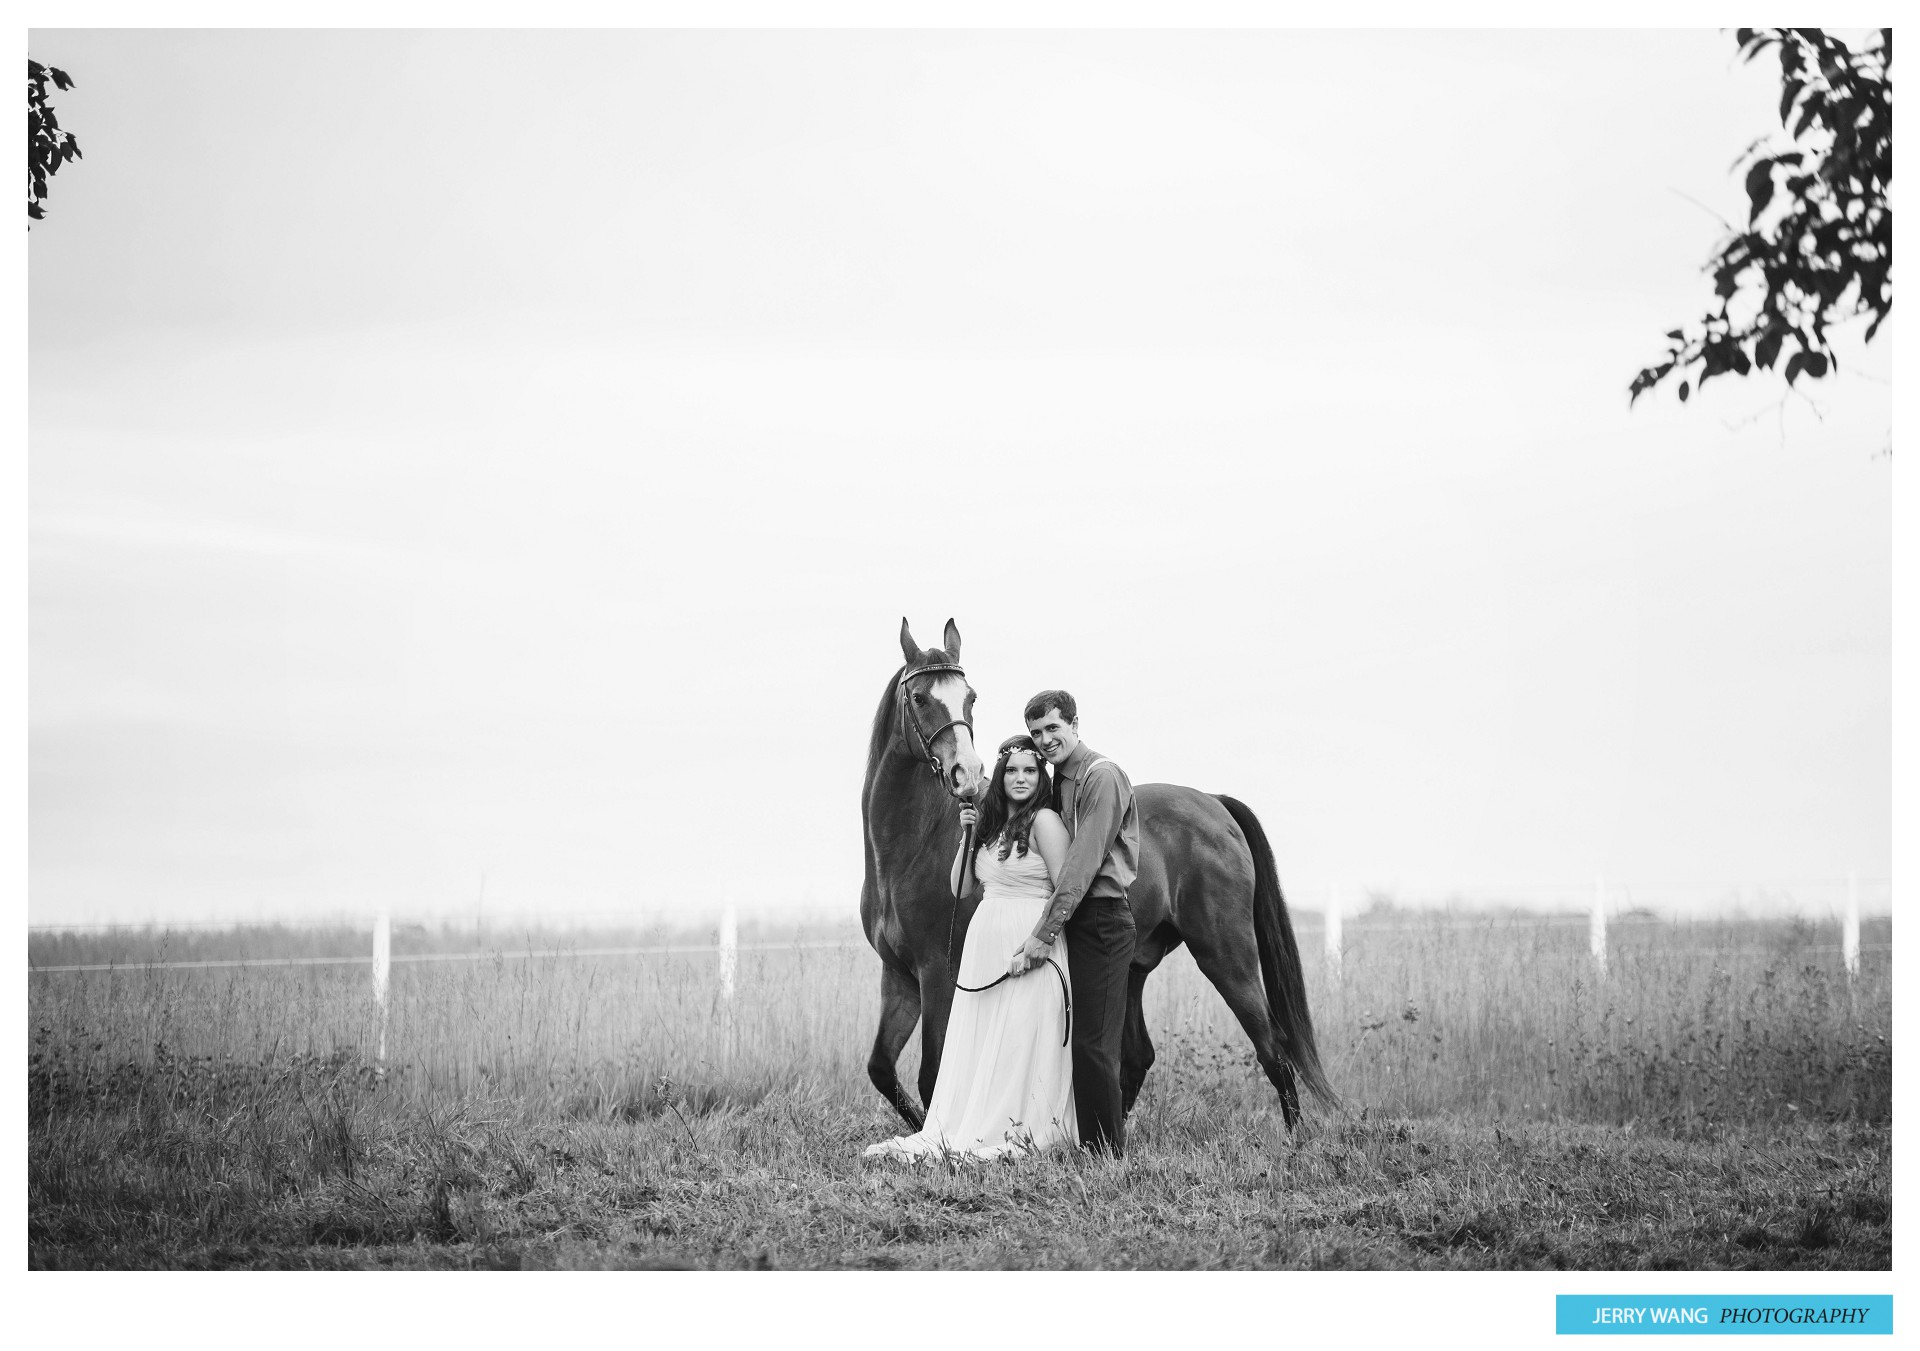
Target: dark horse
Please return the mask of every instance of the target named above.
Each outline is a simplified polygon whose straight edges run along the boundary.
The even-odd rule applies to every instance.
[[[976,794],[984,771],[971,734],[972,690],[959,666],[960,634],[949,619],[941,648],[920,650],[903,619],[900,637],[906,664],[890,678],[873,723],[862,801],[866,870],[860,906],[864,930],[882,962],[882,1014],[868,1068],[874,1083],[915,1130],[924,1123],[923,1109],[900,1083],[895,1064],[917,1020],[921,1026],[920,1103],[931,1101],[950,1011],[956,961],[978,892],[954,902],[948,887],[949,866],[960,841],[959,799]],[[1128,895],[1137,935],[1130,972],[1122,1061],[1123,1108],[1130,1110],[1155,1056],[1141,1008],[1147,974],[1182,941],[1238,1019],[1279,1097],[1288,1129],[1300,1119],[1296,1078],[1324,1102],[1335,1101],[1320,1066],[1305,994],[1300,957],[1267,838],[1252,810],[1233,798],[1168,784],[1144,784],[1135,790],[1142,835],[1138,875]]]

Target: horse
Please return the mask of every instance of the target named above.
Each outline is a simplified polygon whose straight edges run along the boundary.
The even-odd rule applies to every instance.
[[[939,648],[919,649],[904,617],[899,636],[905,662],[889,680],[874,716],[861,801],[866,857],[860,910],[864,932],[882,962],[880,1022],[868,1063],[869,1078],[909,1125],[920,1130],[936,1081],[953,994],[957,952],[980,896],[952,897],[947,884],[952,856],[960,841],[959,805],[985,786],[972,728],[973,691],[960,664],[961,635],[949,618]],[[1290,1133],[1300,1123],[1299,1083],[1330,1107],[1338,1101],[1321,1068],[1306,997],[1300,956],[1267,835],[1254,813],[1234,797],[1154,782],[1134,789],[1141,833],[1138,874],[1127,896],[1136,926],[1122,1043],[1122,1111],[1130,1111],[1155,1057],[1142,1009],[1144,982],[1158,964],[1183,943],[1237,1018],[1276,1092]],[[917,1021],[922,1031],[918,1104],[900,1083],[896,1063]]]

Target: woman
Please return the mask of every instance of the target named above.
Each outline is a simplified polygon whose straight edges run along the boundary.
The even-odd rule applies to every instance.
[[[983,1158],[1033,1151],[1077,1138],[1066,1006],[1067,953],[1057,940],[1050,954],[1060,973],[1043,961],[1013,976],[1013,961],[1038,920],[1066,855],[1068,837],[1063,821],[1049,805],[1052,790],[1037,747],[1030,737],[1020,734],[1001,743],[992,777],[978,807],[962,806],[962,826],[975,826],[978,846],[969,858],[963,843],[954,860],[949,885],[962,896],[976,874],[984,890],[966,935],[938,1077],[922,1130],[868,1147],[867,1156],[917,1157],[953,1153]]]

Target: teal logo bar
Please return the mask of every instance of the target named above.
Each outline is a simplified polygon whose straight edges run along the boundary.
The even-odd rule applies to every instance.
[[[1562,1335],[1616,1335],[1843,1334],[1892,1335],[1892,1295],[1820,1295],[1714,1296],[1690,1295],[1557,1295],[1556,1300],[1556,1333]]]

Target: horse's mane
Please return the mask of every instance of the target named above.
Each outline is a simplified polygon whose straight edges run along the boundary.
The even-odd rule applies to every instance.
[[[891,715],[898,688],[906,669],[904,665],[890,679],[876,711],[870,736],[865,781],[871,784],[891,739]]]
[[[866,770],[866,782],[871,784],[891,739],[893,706],[898,694],[898,686],[910,669],[904,664],[890,678],[876,711],[870,736]],[[953,658],[941,649],[927,649],[922,652],[923,664],[953,663]]]

